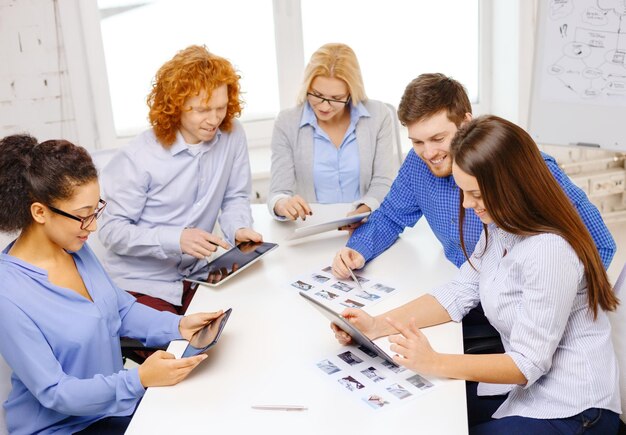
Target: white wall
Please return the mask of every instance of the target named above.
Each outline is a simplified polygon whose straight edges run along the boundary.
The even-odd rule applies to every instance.
[[[4,136],[15,133],[27,131],[38,137],[46,138],[61,137],[76,139],[76,125],[73,106],[67,79],[67,70],[64,64],[63,51],[59,49],[60,42],[58,36],[60,28],[53,1],[21,0],[17,1],[0,1],[0,91],[0,135]]]

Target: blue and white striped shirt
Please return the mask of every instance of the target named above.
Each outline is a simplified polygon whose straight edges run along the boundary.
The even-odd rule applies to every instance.
[[[434,176],[423,161],[411,149],[390,190],[380,207],[370,217],[366,223],[355,230],[348,242],[347,246],[361,253],[367,261],[374,258],[391,246],[407,226],[413,227],[422,216],[426,218],[432,230],[443,246],[446,257],[459,268],[466,260],[460,245],[458,223],[460,192],[452,176],[440,178]],[[552,157],[542,153],[546,165],[571,201],[588,229],[597,247],[604,265],[607,269],[616,251],[616,245],[600,214],[581,189],[574,185]],[[482,223],[474,213],[467,213],[464,222],[464,232],[466,247],[468,254],[472,252],[482,231]]]
[[[497,418],[516,415],[533,418],[565,418],[579,413],[589,408],[601,408],[621,413],[618,366],[611,338],[611,328],[607,314],[601,309],[595,322],[588,304],[587,285],[584,276],[584,267],[573,249],[562,237],[552,234],[521,236],[510,234],[491,224],[488,229],[489,236],[486,252],[484,232],[470,260],[476,270],[467,262],[461,267],[457,279],[431,292],[455,321],[459,321],[480,302],[489,321],[500,333],[506,354],[510,356],[528,381],[525,385],[501,385],[480,383],[478,395],[492,395],[508,393],[508,397],[492,417]]]

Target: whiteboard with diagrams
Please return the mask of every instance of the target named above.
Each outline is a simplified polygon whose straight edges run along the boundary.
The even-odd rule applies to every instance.
[[[566,145],[575,144],[595,145],[612,150],[626,150],[626,0],[540,0],[535,45],[535,58],[533,72],[533,85],[529,117],[529,131],[538,143]]]

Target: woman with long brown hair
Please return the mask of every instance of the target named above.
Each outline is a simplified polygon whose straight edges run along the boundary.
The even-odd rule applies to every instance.
[[[345,310],[343,315],[371,338],[397,334],[390,338],[396,362],[422,374],[463,379],[468,381],[468,413],[471,434],[581,433],[598,434],[617,434],[620,409],[618,370],[607,312],[614,310],[618,304],[593,241],[582,221],[546,166],[536,145],[524,130],[512,123],[496,116],[483,116],[472,121],[458,132],[451,145],[454,178],[462,193],[461,228],[465,209],[472,209],[484,224],[484,231],[472,255],[462,267],[456,279],[405,305],[375,317],[354,309]],[[480,355],[446,355],[434,351],[419,328],[462,319],[465,313],[481,302],[486,316],[502,337],[505,353]],[[351,339],[345,332],[334,328],[339,341],[346,344]]]

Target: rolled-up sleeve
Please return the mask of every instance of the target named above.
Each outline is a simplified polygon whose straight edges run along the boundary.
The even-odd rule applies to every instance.
[[[511,330],[509,355],[527,380],[525,388],[529,387],[550,370],[555,352],[563,336],[583,274],[582,264],[569,244],[556,235],[547,236],[538,244],[523,266],[522,286],[523,294],[519,307],[517,316]]]
[[[471,264],[467,261],[462,265],[456,278],[452,281],[444,285],[438,287],[429,291],[446,310],[453,321],[460,322],[467,313],[472,309],[477,306],[480,301],[479,286],[479,273],[481,261],[480,256],[475,253],[470,258]],[[484,243],[484,232],[477,245],[480,246]]]

